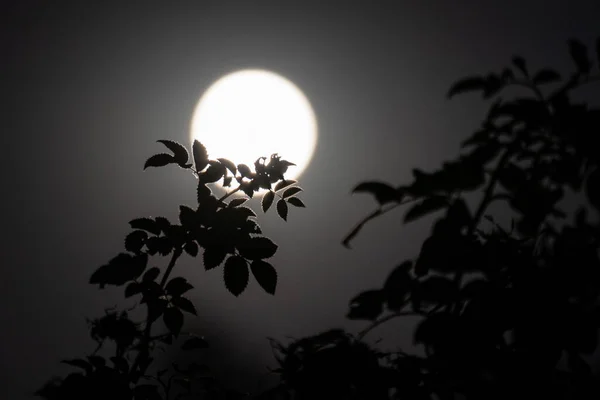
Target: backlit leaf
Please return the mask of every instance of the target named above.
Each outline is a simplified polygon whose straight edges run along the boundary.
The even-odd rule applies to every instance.
[[[296,186],[297,187],[292,187],[284,191],[282,197],[285,198],[289,197],[303,190],[301,188]]]
[[[291,204],[296,207],[305,207],[305,205],[302,201],[302,200],[296,197],[291,197],[287,199],[287,201],[290,205]]]
[[[446,198],[442,196],[435,196],[433,197],[429,197],[418,203],[408,210],[404,218],[404,222],[407,223],[419,218],[423,216],[442,209],[448,205]]]
[[[275,197],[275,193],[272,191],[268,191],[263,197],[261,203],[261,207],[262,205],[263,212],[267,212],[268,210],[271,206]]]
[[[190,256],[195,257],[197,256],[198,252],[198,247],[197,243],[193,242],[194,241],[189,241],[185,243],[184,248],[184,249]]]
[[[167,148],[173,152],[175,162],[181,166],[185,165],[188,161],[189,156],[187,151],[185,147],[178,143],[174,141],[168,140],[158,140],[157,142],[161,143],[167,147]]]
[[[280,217],[284,220],[287,221],[288,209],[287,203],[283,199],[279,199],[277,203],[277,212]]]
[[[277,273],[274,267],[269,263],[262,260],[254,260],[251,264],[251,269],[252,273],[259,284],[267,293],[274,295],[275,293],[277,281]]]
[[[175,297],[171,299],[171,302],[176,306],[182,310],[197,316],[197,312],[195,307],[192,302],[188,299],[184,297]]]
[[[252,237],[240,243],[238,243],[237,247],[241,255],[246,258],[252,260],[256,260],[269,258],[273,256],[276,252],[278,247],[275,243],[268,238],[264,237]]]
[[[229,208],[233,208],[239,206],[244,203],[249,199],[245,198],[237,198],[232,200],[231,200],[228,205]]]
[[[237,173],[237,168],[235,164],[231,161],[227,159],[223,158],[218,158],[218,161],[223,165],[234,175]]]
[[[216,267],[220,265],[226,257],[227,253],[223,247],[219,246],[211,246],[205,248],[203,256],[204,265],[206,270],[209,270]]]
[[[175,297],[180,296],[184,293],[192,289],[194,287],[189,283],[188,283],[186,279],[182,277],[175,277],[168,282],[165,288],[166,292],[170,295]]]
[[[235,296],[239,296],[244,291],[247,286],[249,278],[249,273],[247,263],[242,257],[236,256],[231,256],[226,260],[224,268],[224,280],[226,288]]]
[[[142,282],[151,282],[155,280],[159,275],[161,270],[157,267],[153,267],[147,271],[144,275],[142,279]]]
[[[291,180],[287,179],[289,180],[283,180],[277,183],[274,189],[274,191],[278,191],[287,187],[293,184],[297,183],[297,181],[295,180]]]
[[[144,170],[149,167],[160,167],[165,166],[172,163],[176,163],[175,159],[172,155],[164,153],[160,153],[155,155],[148,158],[144,165]]]
[[[132,229],[144,230],[155,235],[159,235],[161,231],[160,227],[157,224],[153,219],[149,218],[138,218],[130,221],[129,223]]]
[[[126,236],[125,243],[125,250],[135,253],[139,253],[144,244],[144,242],[148,236],[147,232],[140,230],[135,230]]]
[[[222,178],[225,173],[226,169],[224,165],[220,163],[211,161],[211,164],[208,169],[204,172],[199,174],[199,181],[202,183],[212,183],[216,182]]]
[[[201,144],[198,140],[194,140],[193,147],[193,156],[196,170],[199,172],[203,170],[208,164],[208,155],[205,146]]]
[[[481,90],[485,89],[486,82],[484,78],[479,76],[474,77],[470,77],[462,79],[453,84],[447,93],[447,97],[450,98],[458,94],[472,91]]]
[[[366,182],[363,182],[356,186],[352,191],[352,193],[367,193],[373,195],[378,203],[381,205],[391,202],[398,201],[399,197],[399,192],[394,188],[386,183],[374,181],[370,181]]]

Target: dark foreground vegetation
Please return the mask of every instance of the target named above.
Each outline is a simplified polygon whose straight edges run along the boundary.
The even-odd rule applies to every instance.
[[[248,286],[251,276],[268,293],[275,294],[278,273],[267,260],[277,252],[277,244],[262,234],[255,212],[243,204],[259,190],[270,189],[261,202],[262,211],[274,211],[285,220],[291,209],[305,206],[298,196],[302,189],[283,175],[291,164],[275,155],[257,160],[253,168],[223,159],[211,160],[200,142],[193,143],[191,160],[184,146],[168,140],[160,141],[170,152],[149,157],[144,168],[175,165],[197,176],[197,207],[180,206],[179,222],[160,217],[133,219],[123,251],[91,275],[92,286],[123,286],[125,297],[138,299],[148,318],[141,324],[133,322],[126,311],[111,311],[91,323],[90,334],[98,346],[90,356],[62,361],[73,366],[74,372],[63,379],[53,379],[36,393],[47,400],[70,399],[152,400],[169,399],[461,399],[600,399],[600,379],[590,362],[597,348],[600,323],[600,225],[598,221],[600,195],[600,109],[576,100],[578,88],[600,81],[600,38],[593,52],[577,40],[567,42],[574,70],[565,76],[550,68],[531,69],[522,57],[514,57],[510,66],[498,72],[461,79],[450,88],[448,97],[475,91],[492,104],[480,127],[462,142],[460,155],[431,172],[414,169],[412,183],[396,186],[377,181],[358,183],[353,192],[370,194],[377,206],[342,241],[347,248],[365,224],[403,206],[406,224],[433,213],[437,216],[419,254],[392,269],[379,288],[364,291],[350,300],[347,318],[368,321],[365,329],[357,334],[332,330],[287,343],[272,341],[278,363],[279,385],[263,393],[240,394],[213,379],[205,366],[194,363],[165,370],[153,368],[153,351],[161,345],[177,345],[186,350],[201,352],[207,342],[182,331],[184,319],[195,315],[195,307],[185,294],[194,287],[175,270],[181,256],[202,257],[206,269],[222,268],[225,287],[237,297]],[[425,351],[418,355],[405,351],[383,352],[365,342],[364,337],[384,322],[405,316],[419,316],[413,341]],[[149,267],[152,256],[171,257],[166,268]],[[219,181],[231,190],[219,199],[209,186]],[[492,214],[491,205],[503,204],[503,215]],[[567,196],[577,205],[574,212],[565,209]],[[229,197],[235,192],[243,192],[246,197]]]

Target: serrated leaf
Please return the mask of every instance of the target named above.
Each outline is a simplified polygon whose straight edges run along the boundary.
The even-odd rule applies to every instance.
[[[188,161],[189,156],[186,148],[182,145],[174,141],[168,140],[158,140],[157,142],[161,143],[167,147],[168,149],[172,151],[176,163],[183,167]]]
[[[169,295],[177,297],[190,290],[194,287],[189,283],[188,283],[186,279],[182,277],[175,277],[168,282],[165,288],[166,291]]]
[[[223,247],[217,246],[211,246],[205,248],[203,256],[203,260],[206,271],[216,267],[217,267],[221,264],[226,257],[227,253]]]
[[[408,210],[404,218],[404,223],[407,223],[419,218],[427,214],[440,210],[448,205],[446,198],[441,196],[435,196],[433,197],[429,197],[418,203]]]
[[[199,181],[202,183],[213,183],[218,181],[224,176],[226,169],[224,165],[220,163],[211,161],[212,164],[209,167],[205,172],[199,174]]]
[[[300,207],[305,208],[305,204],[302,201],[302,200],[296,197],[291,197],[287,199],[287,201],[290,205],[291,204],[296,207]]]
[[[235,296],[239,296],[244,291],[247,286],[249,278],[249,273],[247,263],[242,257],[236,256],[231,256],[226,260],[224,268],[224,280],[226,288]]]
[[[278,201],[276,206],[278,215],[285,221],[287,221],[288,209],[287,203],[282,199],[278,200]]]
[[[176,306],[182,310],[197,316],[197,312],[195,307],[193,303],[188,299],[184,297],[176,297],[171,299],[171,302]]]
[[[195,257],[198,255],[198,251],[199,251],[197,243],[196,243],[192,241],[185,242],[184,249],[190,256]]]
[[[237,213],[246,217],[254,217],[258,216],[256,214],[251,208],[247,207],[237,207],[236,210]]]
[[[161,153],[155,155],[148,158],[144,165],[144,170],[148,168],[149,167],[160,167],[168,165],[174,163],[176,163],[175,158],[171,155],[165,153]]]
[[[472,77],[464,78],[454,83],[450,88],[447,94],[447,98],[451,98],[456,95],[467,92],[479,90],[484,90],[486,85],[486,81],[483,77],[478,76]]]
[[[154,220],[150,218],[138,218],[130,221],[129,223],[132,229],[142,230],[146,231],[155,235],[159,235],[161,231],[160,228]]]
[[[227,159],[223,158],[218,158],[217,160],[222,164],[234,175],[236,175],[237,171],[237,168],[235,164],[231,161]]]
[[[184,317],[180,309],[176,307],[169,307],[164,310],[163,317],[163,321],[168,330],[176,337],[178,336],[181,330],[184,321]]]
[[[125,292],[125,297],[128,298],[134,295],[142,292],[142,287],[139,283],[135,282],[132,282],[126,287]]]
[[[184,205],[180,205],[179,219],[182,226],[186,228],[190,228],[194,227],[197,221],[196,214],[194,210],[189,207]]]
[[[282,197],[285,198],[289,197],[298,193],[302,191],[302,188],[295,186],[297,187],[292,187],[284,191]]]
[[[204,338],[196,336],[195,336],[186,340],[181,347],[181,349],[185,350],[204,349],[209,347],[207,342]]]
[[[269,294],[274,295],[275,293],[277,281],[277,273],[274,267],[269,263],[262,260],[254,260],[251,264],[251,270],[253,275],[261,287]]]
[[[557,81],[561,79],[560,74],[557,72],[553,70],[549,69],[542,69],[535,75],[533,79],[533,83],[537,85],[549,83]]]
[[[571,56],[579,72],[585,75],[589,74],[591,67],[591,62],[588,56],[586,47],[583,43],[578,40],[574,39],[570,39],[568,42],[569,50]]]
[[[142,282],[151,282],[155,280],[159,275],[161,270],[157,267],[153,267],[147,271],[144,275],[142,279]]]
[[[263,197],[261,202],[261,206],[264,212],[266,213],[271,206],[275,197],[275,193],[272,191],[268,191]]]
[[[295,180],[283,180],[279,182],[275,185],[274,191],[278,191],[287,187],[293,184],[297,183],[297,181]]]
[[[242,256],[248,259],[253,260],[264,259],[272,257],[276,252],[278,247],[273,241],[268,238],[264,237],[251,237],[242,242],[237,244],[238,250]]]
[[[237,198],[230,201],[227,207],[230,208],[234,208],[244,203],[249,199],[245,198]]]
[[[149,237],[146,231],[139,230],[135,230],[128,234],[125,239],[125,250],[135,253],[139,253],[144,244],[145,240]]]
[[[202,171],[208,164],[209,159],[208,158],[208,154],[205,146],[201,144],[198,140],[194,140],[193,145],[193,155],[195,167],[198,172]]]
[[[368,181],[358,184],[352,191],[352,193],[367,193],[373,195],[378,203],[381,205],[391,202],[398,201],[399,197],[399,192],[394,188],[387,184],[382,182],[372,181]]]

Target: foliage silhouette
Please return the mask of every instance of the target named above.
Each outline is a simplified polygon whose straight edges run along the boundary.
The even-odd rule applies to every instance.
[[[150,371],[153,359],[152,353],[161,343],[170,345],[182,336],[188,337],[180,346],[184,350],[205,349],[208,345],[204,339],[182,331],[186,314],[196,315],[196,308],[186,295],[194,286],[183,276],[172,276],[177,262],[184,253],[196,258],[202,248],[205,269],[210,270],[223,265],[223,278],[225,286],[233,295],[239,296],[248,285],[251,271],[258,284],[269,294],[274,295],[277,284],[277,271],[267,260],[276,253],[278,246],[262,233],[253,210],[242,205],[260,189],[268,189],[267,195],[272,199],[278,196],[277,210],[282,219],[287,219],[287,204],[305,207],[299,198],[290,196],[303,190],[292,180],[285,180],[284,175],[291,163],[274,154],[269,159],[262,157],[256,161],[254,171],[244,164],[237,165],[226,159],[210,160],[206,147],[196,140],[192,147],[193,164],[185,147],[175,141],[159,140],[173,154],[161,153],[152,156],[145,161],[144,169],[174,164],[193,173],[197,179],[197,208],[180,205],[178,224],[163,217],[141,217],[130,221],[131,231],[124,240],[125,252],[120,253],[92,274],[89,282],[102,288],[109,286],[125,286],[125,298],[137,298],[140,304],[145,304],[147,316],[143,323],[135,323],[125,311],[110,310],[102,317],[90,322],[90,333],[97,346],[93,353],[84,358],[66,360],[62,362],[78,369],[63,379],[54,378],[39,390],[35,394],[49,400],[92,399],[164,400],[189,398],[201,391],[206,398],[215,398],[224,393],[231,398],[236,394],[216,385],[207,373],[207,368],[193,363],[186,368],[173,364],[172,370]],[[234,178],[239,185],[220,198],[215,197],[208,185],[221,181],[223,186],[229,187]],[[165,270],[149,265],[151,258],[157,255],[171,257]],[[107,359],[99,354],[100,350],[111,343],[115,346],[115,355]],[[153,335],[152,327],[160,318],[166,330],[165,334]],[[239,190],[248,197],[227,199]]]
[[[402,262],[389,275],[381,288],[367,290],[350,299],[348,319],[369,321],[369,325],[356,336],[337,329],[284,344],[272,339],[282,383],[261,399],[502,399],[525,398],[564,399],[593,399],[600,397],[600,377],[595,376],[588,361],[597,348],[600,325],[600,225],[597,217],[600,210],[600,153],[596,144],[600,131],[600,109],[573,100],[572,93],[579,87],[600,80],[600,37],[596,43],[597,63],[594,67],[585,45],[576,40],[568,40],[568,47],[575,69],[566,79],[549,67],[532,73],[523,57],[513,56],[512,65],[497,73],[468,77],[453,83],[446,97],[478,91],[484,99],[494,99],[480,128],[461,143],[461,155],[430,173],[414,168],[412,182],[397,187],[380,181],[361,182],[352,192],[371,194],[378,206],[352,229],[342,242],[347,247],[367,223],[403,205],[409,204],[404,216],[405,224],[430,215],[436,215],[432,230],[415,259]],[[419,316],[413,342],[424,350],[424,356],[399,352],[381,352],[365,343],[364,337],[381,324],[401,316]],[[503,201],[511,215],[510,227],[503,227],[489,211],[490,204]],[[584,194],[574,215],[567,214],[561,202],[568,193]],[[471,209],[466,202],[481,193],[476,208]],[[526,89],[521,95],[509,95],[512,88]],[[587,216],[590,211],[596,215],[596,222]]]

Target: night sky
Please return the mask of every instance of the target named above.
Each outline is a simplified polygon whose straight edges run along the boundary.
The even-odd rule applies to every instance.
[[[87,283],[92,272],[123,249],[123,238],[130,230],[127,221],[140,216],[164,216],[176,220],[179,204],[195,205],[194,176],[176,168],[141,170],[147,157],[164,150],[155,140],[170,139],[190,145],[189,120],[200,95],[219,77],[242,68],[270,69],[295,83],[309,99],[317,116],[319,139],[312,163],[299,179],[307,209],[292,209],[287,224],[272,213],[258,216],[264,232],[278,243],[280,249],[272,261],[280,276],[275,298],[264,293],[253,279],[239,299],[227,292],[222,281],[222,268],[205,272],[200,259],[183,258],[178,270],[196,286],[191,297],[199,309],[199,318],[186,321],[186,329],[205,335],[212,347],[207,363],[222,373],[244,375],[236,384],[253,386],[273,360],[266,336],[283,339],[287,336],[301,337],[339,326],[356,333],[366,324],[345,320],[349,300],[360,291],[380,286],[391,269],[404,259],[415,257],[429,230],[430,219],[402,227],[403,210],[367,226],[349,251],[339,243],[351,227],[375,206],[371,198],[349,193],[359,181],[376,179],[398,184],[409,183],[412,168],[432,169],[458,153],[460,140],[476,129],[487,106],[476,96],[462,96],[450,102],[444,97],[451,83],[464,76],[503,68],[514,54],[524,54],[532,67],[571,68],[565,40],[573,36],[590,45],[600,33],[600,2],[596,1],[342,1],[136,2],[46,1],[2,1],[0,8],[0,80],[3,205],[1,251],[0,376],[3,399],[27,399],[47,378],[70,371],[58,361],[90,353],[95,346],[87,334],[86,317],[100,317],[106,307],[123,304],[123,288],[99,290]],[[376,331],[384,346],[411,344],[410,321],[397,321]],[[165,363],[178,358],[177,353],[160,356]]]

